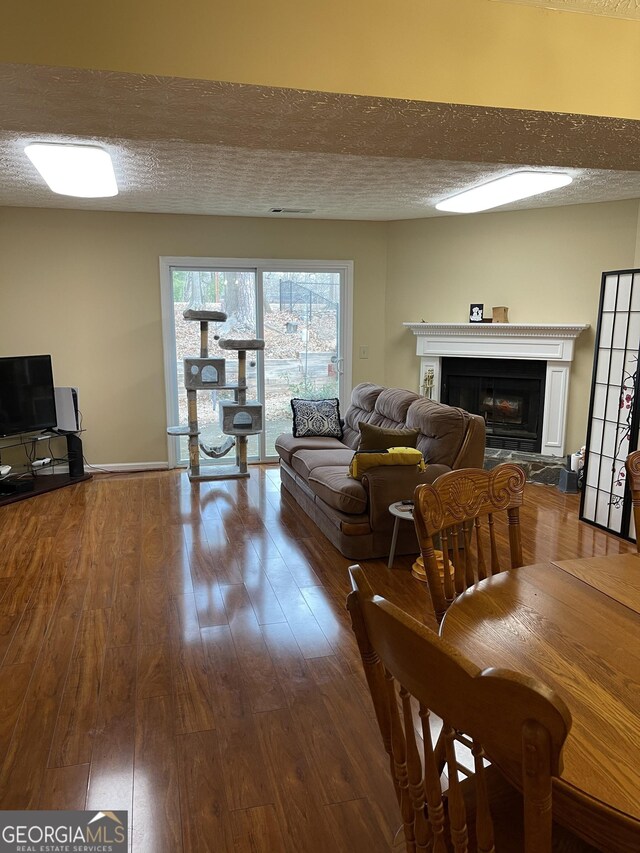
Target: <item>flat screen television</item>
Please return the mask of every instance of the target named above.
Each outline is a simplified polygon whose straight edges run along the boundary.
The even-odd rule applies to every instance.
[[[0,358],[0,436],[12,435],[20,433],[41,430],[54,427],[57,423],[51,358],[48,354],[47,355],[21,356]]]

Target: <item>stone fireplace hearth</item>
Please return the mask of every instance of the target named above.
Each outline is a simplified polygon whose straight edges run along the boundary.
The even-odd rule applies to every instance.
[[[519,451],[538,452],[547,456],[564,457],[567,408],[571,364],[574,354],[574,341],[589,324],[531,324],[417,323],[405,322],[404,326],[411,329],[417,339],[417,354],[420,359],[419,383],[421,388],[427,371],[433,371],[433,399],[457,405],[484,416],[487,423],[487,446]],[[529,379],[535,374],[539,375],[539,391],[535,392]],[[504,385],[504,368],[511,364],[512,378]],[[500,360],[501,370],[491,371],[489,360]],[[466,363],[457,368],[454,362],[463,358]],[[541,412],[534,412],[537,399]],[[470,379],[466,384],[462,380],[464,375]],[[451,375],[459,377],[452,383]]]

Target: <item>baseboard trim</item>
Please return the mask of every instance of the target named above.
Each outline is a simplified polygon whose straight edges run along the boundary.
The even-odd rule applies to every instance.
[[[85,468],[90,472],[99,474],[101,470],[116,473],[128,473],[157,470],[168,470],[168,462],[164,461],[155,461],[156,462],[120,463],[90,464],[85,461]]]
[[[168,463],[163,461],[153,462],[127,463],[110,463],[98,465],[89,464],[85,461],[84,465],[86,473],[94,473],[98,474],[102,472],[113,473],[129,473],[168,469]],[[37,472],[38,476],[45,476],[51,474],[69,473],[69,468],[67,463],[59,463],[52,467],[42,469]]]

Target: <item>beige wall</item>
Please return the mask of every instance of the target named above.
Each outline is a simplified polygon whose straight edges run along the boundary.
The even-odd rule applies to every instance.
[[[183,0],[180,4],[145,0],[88,3],[84,0],[32,0],[28,3],[4,3],[0,42],[0,61],[58,66],[70,66],[400,98],[640,118],[640,27],[637,22],[484,0],[348,0],[323,0],[322,4],[290,0],[245,0],[241,3]]]
[[[167,460],[167,452],[158,256],[206,256],[299,259],[351,259],[355,262],[354,347],[370,345],[368,361],[354,360],[354,383],[370,378],[384,381],[384,317],[386,274],[386,223],[251,219],[0,208],[0,255],[3,267],[0,288],[0,354],[52,353],[56,384],[78,386],[86,429],[85,452],[93,464]]]
[[[512,322],[585,322],[593,327],[578,340],[570,397],[568,447],[577,447],[584,441],[601,271],[640,265],[639,202],[635,201],[386,223],[282,220],[110,213],[12,208],[0,209],[0,250],[3,261],[0,289],[0,354],[51,352],[57,385],[79,385],[86,432],[86,453],[92,464],[166,461],[164,384],[158,258],[162,255],[354,260],[353,383],[368,380],[417,389],[418,369],[414,336],[400,325],[406,320],[466,321],[469,302],[509,306]],[[360,345],[369,345],[369,360],[357,359]]]
[[[389,223],[387,306],[387,357],[386,384],[416,388],[418,383],[418,360],[415,353],[415,336],[402,328],[402,321],[466,322],[470,302],[509,306],[509,319],[513,322],[564,322],[589,323],[593,327],[578,338],[571,380],[567,445],[569,449],[583,445],[585,437],[601,271],[632,267],[640,239],[637,200],[604,204],[595,204]]]

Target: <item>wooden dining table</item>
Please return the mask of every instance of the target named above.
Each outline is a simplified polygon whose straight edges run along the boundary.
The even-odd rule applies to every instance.
[[[563,772],[554,783],[553,806],[555,819],[606,853],[640,852],[640,554],[620,554],[536,564],[500,573],[471,587],[454,601],[441,624],[440,634],[481,667],[509,668],[535,677],[552,688],[566,703],[572,715],[572,726],[563,751]]]

